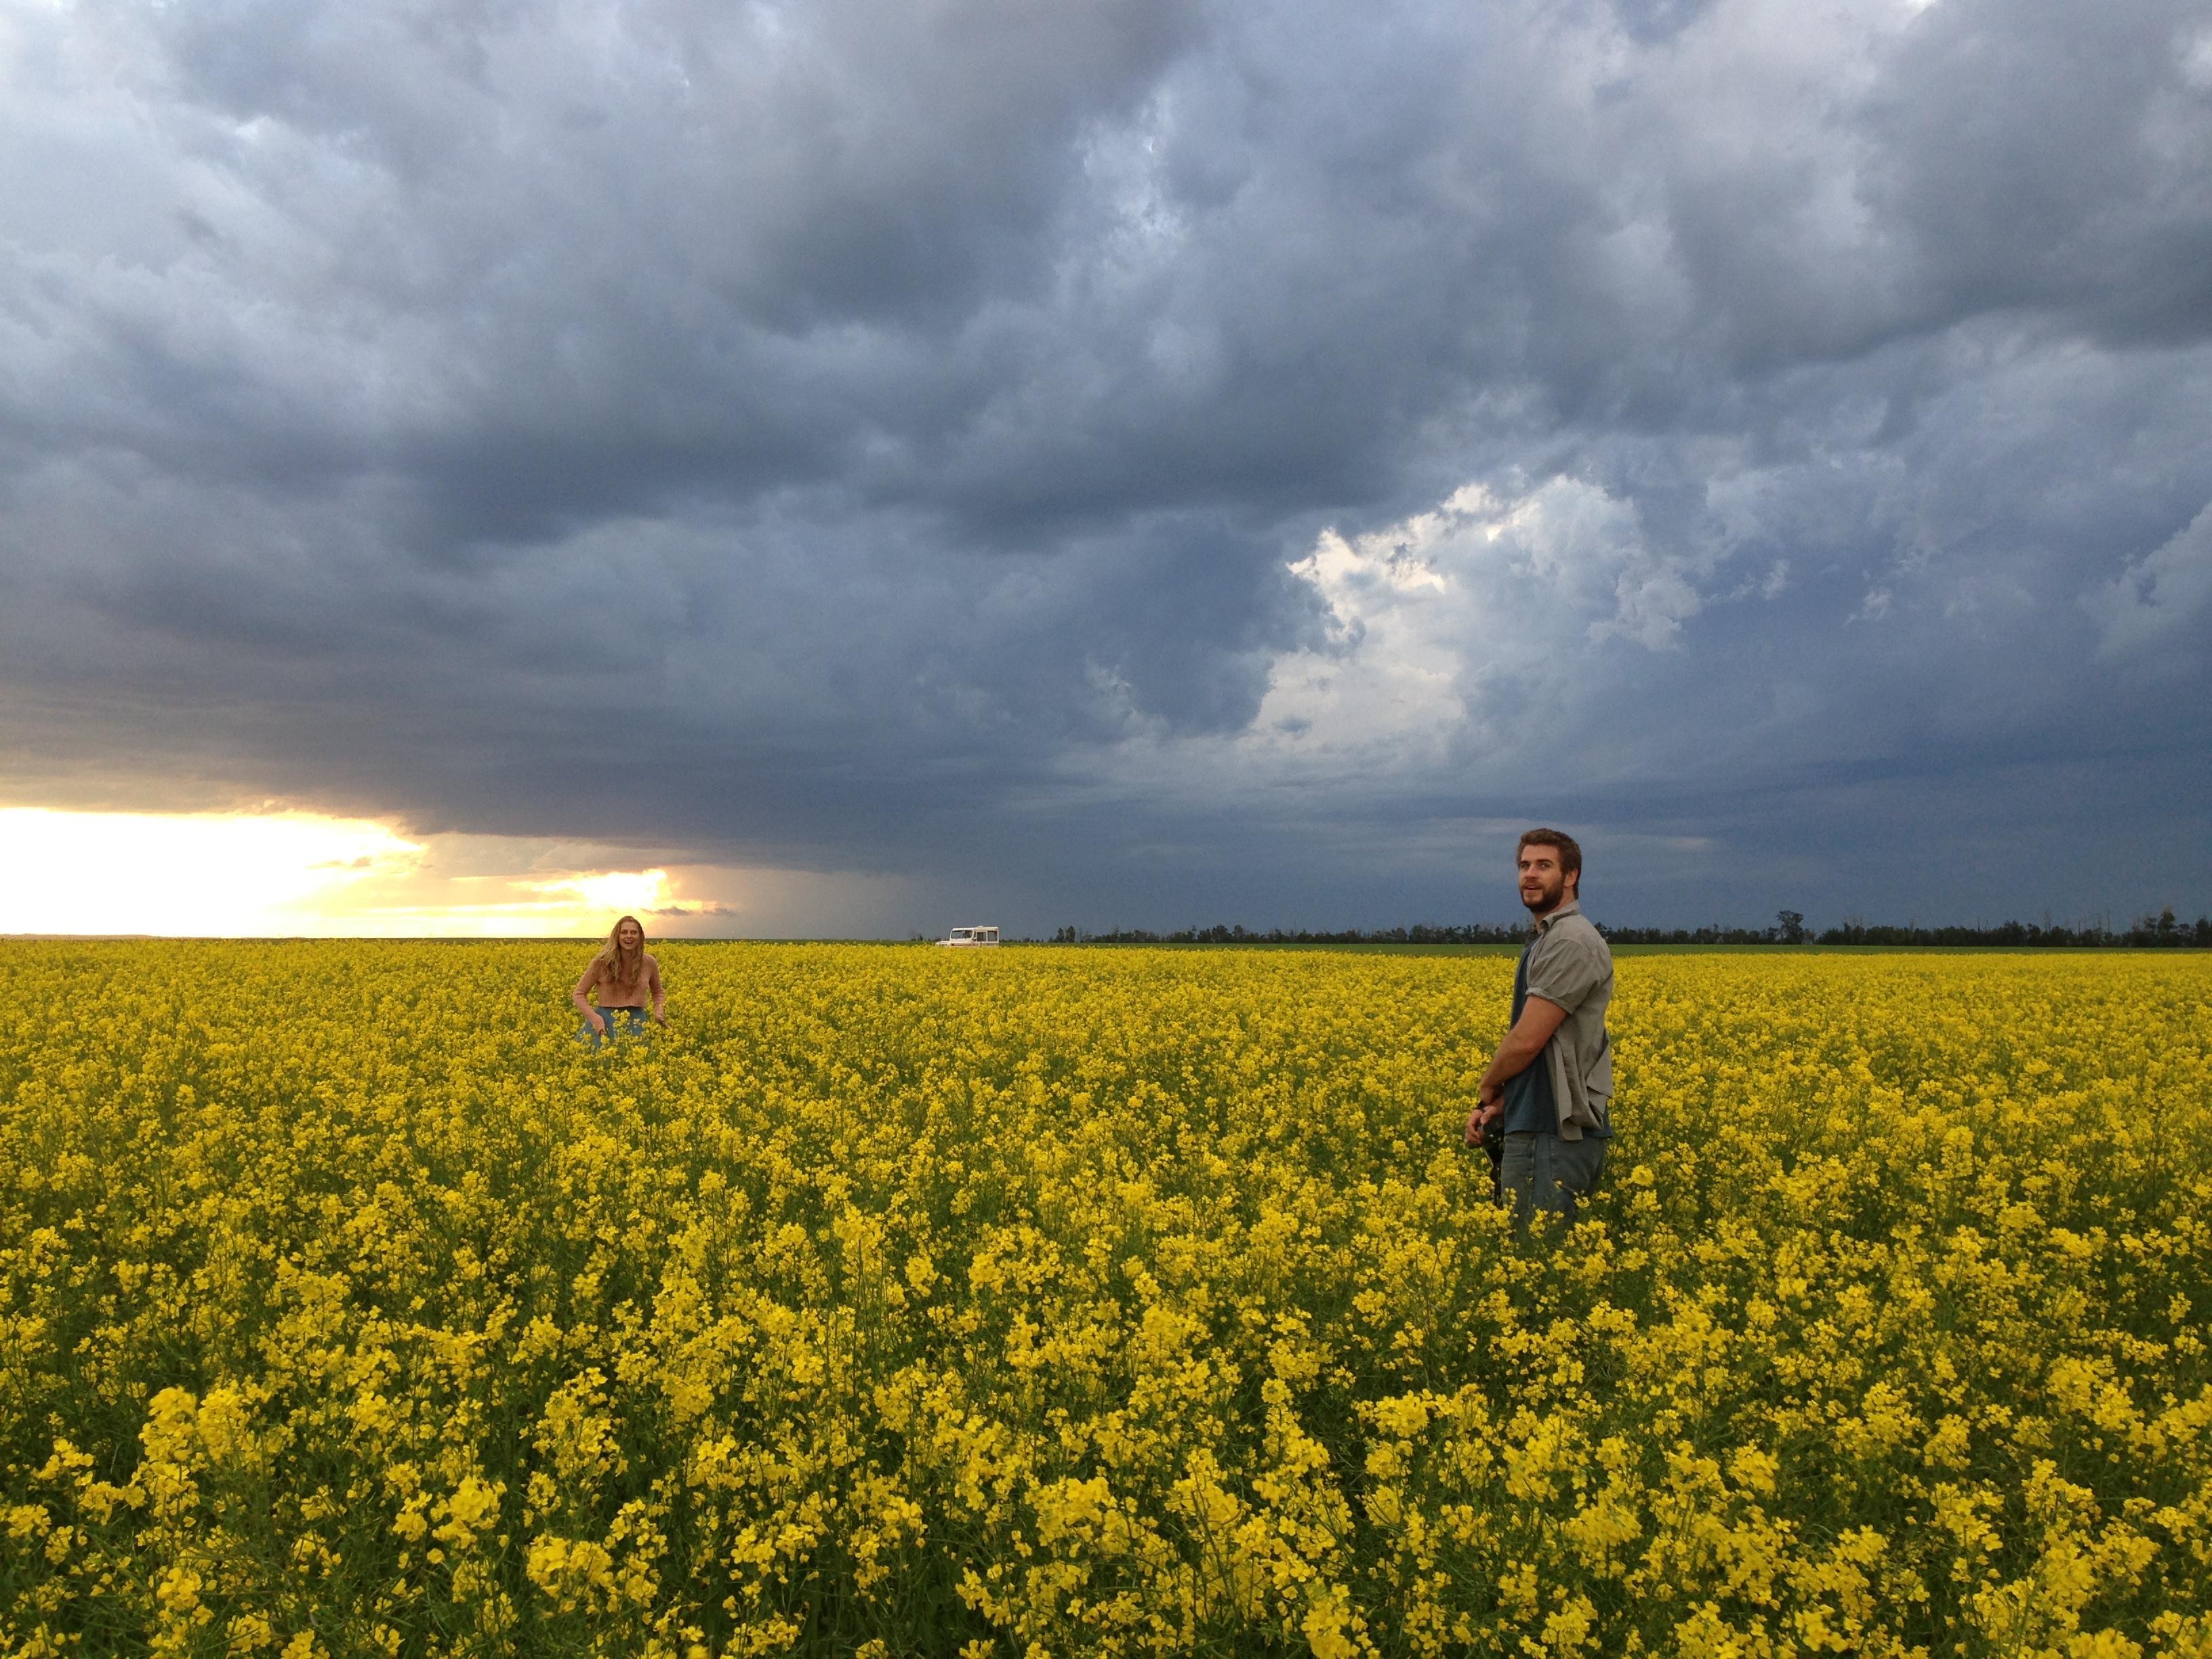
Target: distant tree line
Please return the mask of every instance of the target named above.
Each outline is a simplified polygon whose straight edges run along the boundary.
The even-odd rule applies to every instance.
[[[1778,911],[1775,924],[1764,929],[1724,927],[1717,922],[1691,930],[1599,926],[1600,932],[1613,943],[1629,945],[1743,945],[2102,948],[2212,948],[2212,917],[2200,915],[2193,924],[2179,921],[2170,906],[2156,915],[2140,915],[2124,931],[2094,922],[2076,927],[2008,921],[1995,927],[1887,925],[1851,919],[1816,933],[1807,927],[1802,912]],[[1382,929],[1328,931],[1271,929],[1262,933],[1223,924],[1161,933],[1139,928],[1092,933],[1071,926],[1057,930],[1051,944],[1267,944],[1271,945],[1389,944],[1515,945],[1527,941],[1530,930],[1527,923],[1444,925],[1424,924]]]
[[[1525,941],[1530,931],[1525,923],[1504,927],[1479,924],[1449,926],[1425,924],[1382,929],[1328,931],[1272,929],[1260,933],[1238,926],[1217,924],[1210,927],[1191,927],[1164,933],[1138,928],[1094,933],[1067,926],[1059,930],[1049,942],[1056,944],[1511,944]]]
[[[2124,931],[2094,923],[2073,928],[2060,925],[2025,925],[2013,920],[1994,927],[1948,927],[1936,928],[1866,924],[1853,920],[1821,932],[1817,941],[1823,945],[2031,946],[2077,948],[2212,948],[2212,917],[2200,915],[2192,924],[2179,921],[2170,907],[2155,916],[2140,915]]]

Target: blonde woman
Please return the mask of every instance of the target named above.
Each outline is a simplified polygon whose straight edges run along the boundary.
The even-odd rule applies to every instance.
[[[648,998],[653,1022],[665,1027],[665,994],[656,958],[644,949],[645,937],[641,924],[633,916],[624,915],[614,925],[606,940],[572,991],[571,1000],[585,1018],[581,1036],[595,1051],[605,1037],[617,1032],[616,1019],[620,1017],[623,1035],[641,1033]],[[587,999],[596,990],[597,1006]]]

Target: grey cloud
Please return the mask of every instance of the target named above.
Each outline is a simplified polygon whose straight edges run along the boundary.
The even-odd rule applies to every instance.
[[[2100,654],[2112,658],[2144,650],[2197,622],[2212,599],[2212,504],[2209,504],[2171,538],[2130,566],[2113,581],[2083,595],[2083,605],[2100,623]]]
[[[2201,5],[2173,3],[2106,8],[1948,0],[1924,11],[1903,44],[1892,79],[1869,107],[1881,157],[1869,192],[1872,206],[1910,236],[1919,284],[1938,315],[2014,307],[2042,308],[2114,340],[2200,339],[2212,322],[2212,89],[2192,82],[2189,52],[2206,25]]]
[[[1675,837],[1791,834],[1846,857],[1818,801],[1871,846],[1929,775],[2024,776],[2039,753],[2169,772],[2206,738],[2199,617],[2212,235],[2212,78],[2197,70],[2197,8],[1942,0],[1916,14],[1668,3],[1362,12],[1119,1],[1081,6],[232,6],[88,9],[23,19],[0,117],[11,258],[0,264],[0,536],[15,568],[0,634],[1,742],[15,798],[155,802],[270,795],[406,815],[420,826],[625,838],[713,857],[991,879],[1036,902],[1079,857],[1095,902],[1192,902],[1211,881],[1291,909],[1318,884],[1410,903],[1465,877],[1437,848],[1488,804],[1581,805],[1620,834],[1702,799],[1722,821]],[[1164,799],[1126,756],[1235,742],[1292,655],[1373,651],[1287,568],[1332,524],[1352,534],[1407,520],[1472,483],[1516,498],[1565,483],[1605,504],[1613,539],[1553,581],[1516,534],[1460,641],[1467,713],[1443,775],[1347,751],[1339,777]]]

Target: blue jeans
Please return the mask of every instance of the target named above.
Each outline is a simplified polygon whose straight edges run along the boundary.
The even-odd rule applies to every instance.
[[[1525,1233],[1534,1213],[1545,1212],[1559,1216],[1563,1224],[1572,1224],[1577,1198],[1586,1198],[1595,1190],[1601,1169],[1607,1141],[1589,1134],[1577,1141],[1568,1141],[1555,1133],[1516,1132],[1507,1133],[1498,1174],[1502,1200],[1512,1206],[1516,1232]]]
[[[603,1041],[622,1036],[642,1035],[647,1030],[644,1010],[635,1007],[601,1007],[597,1011],[608,1025],[604,1040],[601,1033],[595,1030],[588,1015],[584,1021],[578,1037],[595,1051],[600,1048]]]

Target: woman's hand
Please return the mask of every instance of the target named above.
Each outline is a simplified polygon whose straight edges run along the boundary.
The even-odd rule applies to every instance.
[[[659,1010],[654,1010],[650,1017],[656,1024],[665,1028],[668,1025],[668,1021],[664,1012]]]
[[[605,1017],[595,1011],[590,1014],[591,1024],[595,1033],[604,1036],[608,1033],[609,1027]]]

